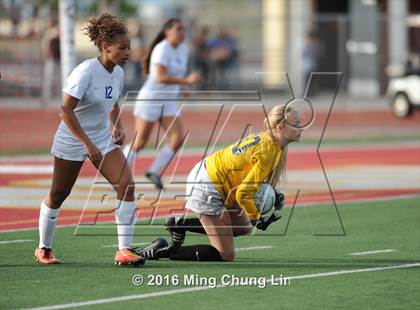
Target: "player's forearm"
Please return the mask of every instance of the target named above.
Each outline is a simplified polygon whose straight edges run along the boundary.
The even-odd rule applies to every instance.
[[[257,209],[255,203],[251,202],[253,203],[243,203],[238,205],[245,211],[250,220],[257,220],[260,216],[260,214]]]
[[[242,209],[243,209],[250,219],[251,220],[257,220],[260,216],[260,214],[255,204],[254,197],[256,190],[252,189],[241,188],[242,184],[238,189],[236,193],[236,198],[237,202]]]
[[[186,78],[178,78],[171,76],[167,74],[158,74],[158,80],[160,83],[171,84],[188,85],[188,80],[187,82]]]
[[[64,123],[71,132],[79,141],[85,145],[92,143],[90,139],[85,132],[81,126],[77,118],[74,113],[71,109],[65,107],[61,107],[59,114]]]

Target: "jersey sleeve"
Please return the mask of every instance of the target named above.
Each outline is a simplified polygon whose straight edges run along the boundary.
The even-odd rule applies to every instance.
[[[239,205],[245,212],[251,220],[256,220],[259,218],[260,214],[256,206],[254,199],[254,195],[258,190],[261,183],[267,180],[271,173],[274,167],[275,163],[275,156],[273,156],[275,152],[266,152],[259,151],[252,156],[253,168],[249,172],[240,185],[237,189],[235,198]]]
[[[68,78],[64,87],[63,92],[79,100],[86,94],[90,86],[91,82],[91,75],[90,71],[86,70],[78,70],[76,67],[72,72]]]
[[[156,45],[152,52],[150,65],[154,65],[159,64],[164,66],[167,67],[168,67],[169,63],[169,57],[168,53],[169,51],[165,46],[164,44],[159,44],[157,45]]]

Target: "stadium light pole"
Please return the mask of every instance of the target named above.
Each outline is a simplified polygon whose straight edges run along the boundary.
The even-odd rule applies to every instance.
[[[310,28],[310,17],[311,19],[310,1],[300,0],[288,2],[290,15],[289,20],[289,42],[288,72],[292,81],[294,92],[297,97],[303,97],[306,85],[304,74],[303,52],[305,43],[305,38]]]
[[[61,70],[62,84],[64,84],[67,78],[75,66],[76,64],[76,59],[74,37],[75,13],[75,4],[74,0],[59,0],[59,11],[60,33],[60,43],[61,65]]]

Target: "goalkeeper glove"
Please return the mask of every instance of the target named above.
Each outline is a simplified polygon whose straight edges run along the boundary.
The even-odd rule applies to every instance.
[[[281,210],[284,206],[284,202],[285,198],[284,194],[275,190],[275,201],[274,206],[275,210]]]
[[[275,210],[271,215],[269,218],[266,219],[262,216],[257,220],[250,221],[252,225],[257,227],[257,229],[264,231],[273,223],[277,221],[281,218],[280,212],[279,210]]]

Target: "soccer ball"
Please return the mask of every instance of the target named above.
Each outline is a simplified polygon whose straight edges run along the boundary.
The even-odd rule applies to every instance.
[[[263,215],[269,213],[274,207],[276,195],[274,190],[272,186],[270,184],[266,183],[262,183],[259,188],[259,189],[256,193],[255,192],[254,199],[256,206],[262,216]]]

